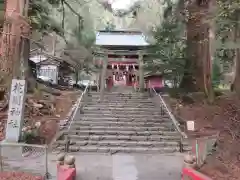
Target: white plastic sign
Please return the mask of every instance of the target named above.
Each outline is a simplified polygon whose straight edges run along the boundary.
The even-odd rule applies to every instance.
[[[195,131],[195,125],[194,121],[187,121],[187,130],[190,131]]]

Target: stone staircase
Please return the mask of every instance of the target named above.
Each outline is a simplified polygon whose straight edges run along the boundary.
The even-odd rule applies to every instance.
[[[134,92],[125,92],[121,93],[115,92],[106,92],[103,100],[100,103],[99,98],[100,94],[97,92],[91,92],[81,114],[74,120],[70,128],[70,131],[66,132],[70,140],[69,152],[94,152],[113,153],[122,152],[126,153],[141,152],[148,152],[167,153],[178,152],[180,149],[181,139],[180,134],[176,131],[170,118],[166,115],[161,114],[160,108],[156,107],[148,95],[146,95]],[[64,151],[66,142],[63,137],[56,141],[58,151],[59,150]],[[184,143],[182,147],[188,147]]]

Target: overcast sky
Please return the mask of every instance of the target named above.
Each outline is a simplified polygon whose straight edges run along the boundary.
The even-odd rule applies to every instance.
[[[127,10],[132,6],[133,6],[135,2],[140,1],[138,0],[110,0],[108,1],[112,4],[112,8],[115,10],[119,10],[117,9],[123,10]]]

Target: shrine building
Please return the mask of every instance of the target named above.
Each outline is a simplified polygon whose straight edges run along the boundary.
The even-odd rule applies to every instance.
[[[143,63],[143,59],[147,56],[146,49],[149,45],[144,36],[142,32],[136,31],[99,31],[96,35],[96,39],[94,51],[94,59],[95,63],[101,65],[102,68],[99,74],[99,82],[100,86],[133,86],[137,84],[140,88],[144,88],[144,80]]]

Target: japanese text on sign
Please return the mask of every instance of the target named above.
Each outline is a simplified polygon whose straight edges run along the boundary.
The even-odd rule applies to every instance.
[[[19,124],[17,119],[16,116],[18,117],[21,116],[21,104],[23,100],[24,90],[24,84],[22,82],[16,81],[12,83],[11,100],[11,106],[9,108],[9,113],[10,119],[8,123],[12,128],[18,128]]]
[[[14,141],[18,141],[21,131],[21,127],[23,119],[24,108],[25,104],[24,105],[25,97],[25,80],[21,80],[13,79],[12,82],[10,98],[9,104],[8,119],[6,133],[6,139],[9,140]]]

